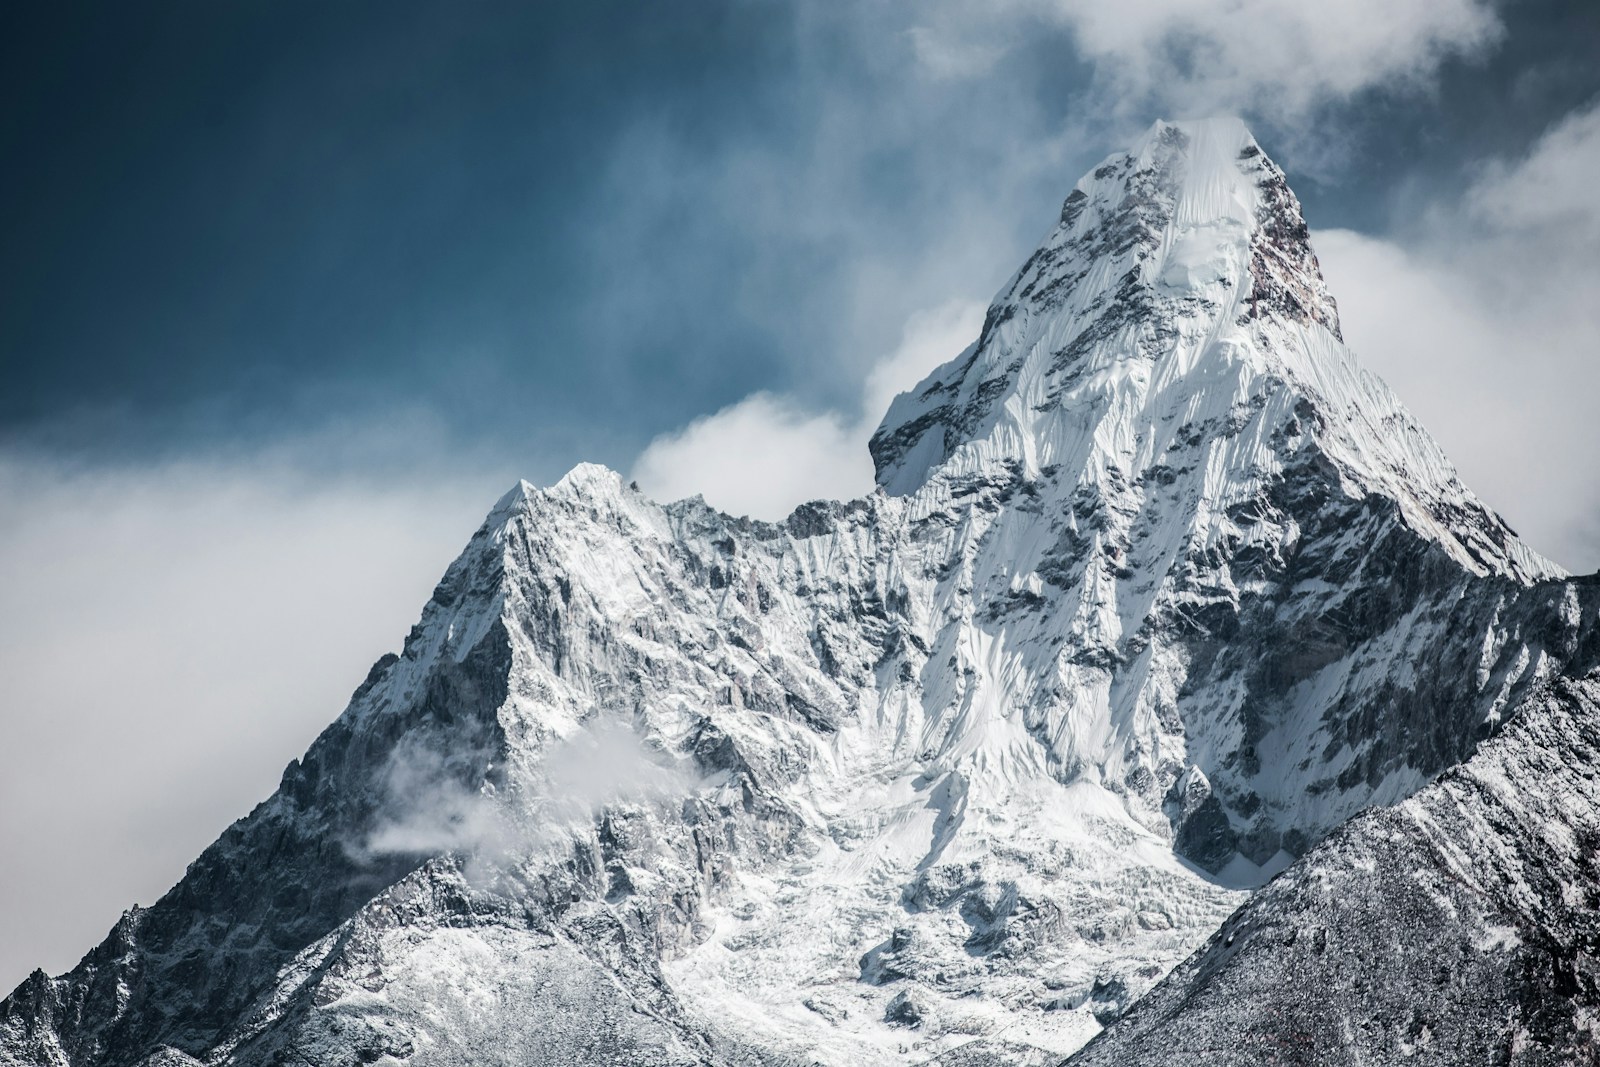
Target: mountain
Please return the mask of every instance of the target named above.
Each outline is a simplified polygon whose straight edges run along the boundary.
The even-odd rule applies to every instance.
[[[1465,489],[1428,434],[1344,346],[1296,198],[1241,123],[1220,120],[1158,125],[1077,183],[1045,241],[994,301],[977,342],[895,402],[871,442],[879,488],[864,500],[805,504],[780,524],[729,517],[696,500],[657,505],[602,467],[581,466],[547,490],[521,485],[502,499],[438,586],[399,655],[385,657],[268,800],[226,832],[153,907],[135,909],[67,976],[33,975],[0,1006],[0,1064],[859,1064],[1051,1063],[1081,1047],[1199,947],[1276,872],[1317,862],[1315,845],[1367,807],[1399,803],[1460,762],[1553,682],[1600,662],[1596,589],[1540,558]]]
[[[1254,897],[1198,953],[1070,1062],[1073,1066],[1369,1063],[1556,1065],[1600,1062],[1595,1023],[1600,993],[1600,684],[1599,671],[1580,680],[1556,680],[1529,701],[1518,717],[1467,761],[1398,806],[1363,812]]]

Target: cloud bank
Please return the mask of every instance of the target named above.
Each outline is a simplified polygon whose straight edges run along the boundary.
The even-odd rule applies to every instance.
[[[651,442],[636,461],[631,476],[653,497],[670,501],[699,494],[722,511],[774,521],[784,518],[798,504],[817,499],[852,499],[871,491],[874,471],[866,443],[895,395],[910,388],[977,338],[985,306],[973,301],[954,301],[913,315],[905,322],[899,346],[869,371],[858,410],[808,412],[796,398],[761,392]]]
[[[1503,28],[1491,5],[1483,0],[1349,0],[1338,3],[1306,3],[1301,0],[1142,0],[1117,5],[1088,0],[1008,0],[997,5],[935,4],[928,9],[927,22],[910,31],[919,60],[937,77],[972,77],[989,73],[1042,26],[1067,30],[1078,53],[1094,65],[1100,88],[1098,104],[1123,114],[1142,114],[1153,106],[1193,114],[1246,109],[1277,121],[1292,121],[1374,87],[1425,88],[1442,61],[1451,56],[1476,54],[1498,41]]]
[[[1600,568],[1600,469],[1585,458],[1600,453],[1600,420],[1595,417],[1600,339],[1600,243],[1600,204],[1593,196],[1588,177],[1600,172],[1600,104],[1558,121],[1522,157],[1489,161],[1458,204],[1436,204],[1396,237],[1384,239],[1343,230],[1313,235],[1330,287],[1339,301],[1347,339],[1366,364],[1383,376],[1441,443],[1468,483],[1534,547],[1571,569],[1584,573]]]
[[[276,456],[86,468],[0,450],[0,582],[7,610],[0,612],[0,676],[5,679],[7,710],[0,765],[0,847],[8,874],[0,880],[0,913],[20,920],[0,924],[0,988],[8,990],[35,967],[61,972],[100,939],[130,903],[153,903],[227,824],[272,792],[284,767],[340,712],[367,664],[398,646],[438,578],[503,487],[436,474],[404,480],[311,471],[282,452]]]

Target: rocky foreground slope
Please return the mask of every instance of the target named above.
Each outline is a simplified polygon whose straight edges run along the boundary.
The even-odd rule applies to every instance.
[[[1294,194],[1238,122],[1162,124],[1079,182],[1047,239],[996,299],[977,342],[896,401],[872,442],[880,489],[858,502],[806,504],[780,524],[727,517],[694,500],[659,506],[601,467],[581,466],[548,490],[522,485],[503,498],[439,585],[399,656],[386,656],[268,800],[228,830],[159,902],[133,912],[67,976],[34,975],[0,1006],[0,1064],[960,1064],[1052,1062],[1082,1046],[1195,949],[1259,886],[1367,806],[1399,802],[1466,757],[1544,685],[1600,661],[1596,590],[1538,557],[1463,487],[1434,442],[1344,347]]]
[[[1399,806],[1369,810],[1335,833],[1231,917],[1204,947],[1070,1062],[1075,1067],[1370,1063],[1566,1065],[1600,1061],[1600,672],[1579,680],[1560,680],[1533,697],[1510,724],[1469,759]]]

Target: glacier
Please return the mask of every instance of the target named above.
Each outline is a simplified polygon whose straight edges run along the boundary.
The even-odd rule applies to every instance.
[[[1467,490],[1428,433],[1346,347],[1295,194],[1240,121],[1162,122],[1080,180],[1037,250],[994,299],[976,342],[894,401],[871,442],[878,489],[859,501],[807,503],[777,524],[722,514],[696,499],[661,505],[598,465],[506,494],[446,573],[400,653],[380,659],[339,717],[286,772],[276,793],[225,832],[154,906],[135,909],[69,974],[32,976],[0,1006],[0,1065],[363,1064],[1044,1064],[1081,1054],[1108,1063],[1121,1035],[1180,1033],[1141,1022],[1171,1003],[1237,917],[1269,906],[1382,811],[1416,811],[1465,760],[1513,735],[1521,716],[1600,662],[1597,587],[1541,558]],[[1522,937],[1515,912],[1475,928],[1488,954]]]

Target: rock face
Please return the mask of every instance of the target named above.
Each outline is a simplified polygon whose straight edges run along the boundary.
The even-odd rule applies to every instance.
[[[1600,1002],[1600,678],[1556,681],[1529,701],[1514,721],[1466,761],[1399,806],[1366,812],[1335,833],[1231,917],[1205,947],[1069,1063],[1079,1065],[1365,1064],[1370,1063],[1557,1065],[1600,1062],[1596,1009]]]
[[[1600,660],[1596,591],[1531,552],[1462,486],[1432,440],[1344,347],[1293,193],[1240,124],[1162,124],[1078,183],[1051,234],[995,301],[978,342],[895,402],[872,444],[880,489],[863,501],[807,504],[776,525],[725,516],[694,500],[661,507],[592,465],[541,491],[523,484],[503,499],[440,584],[399,657],[385,657],[271,798],[225,833],[160,902],[134,911],[68,976],[33,976],[0,1006],[0,1064],[739,1064],[1046,1063],[1071,1052],[1120,1016],[1266,880],[1366,806],[1399,802],[1469,755],[1532,691]]]

